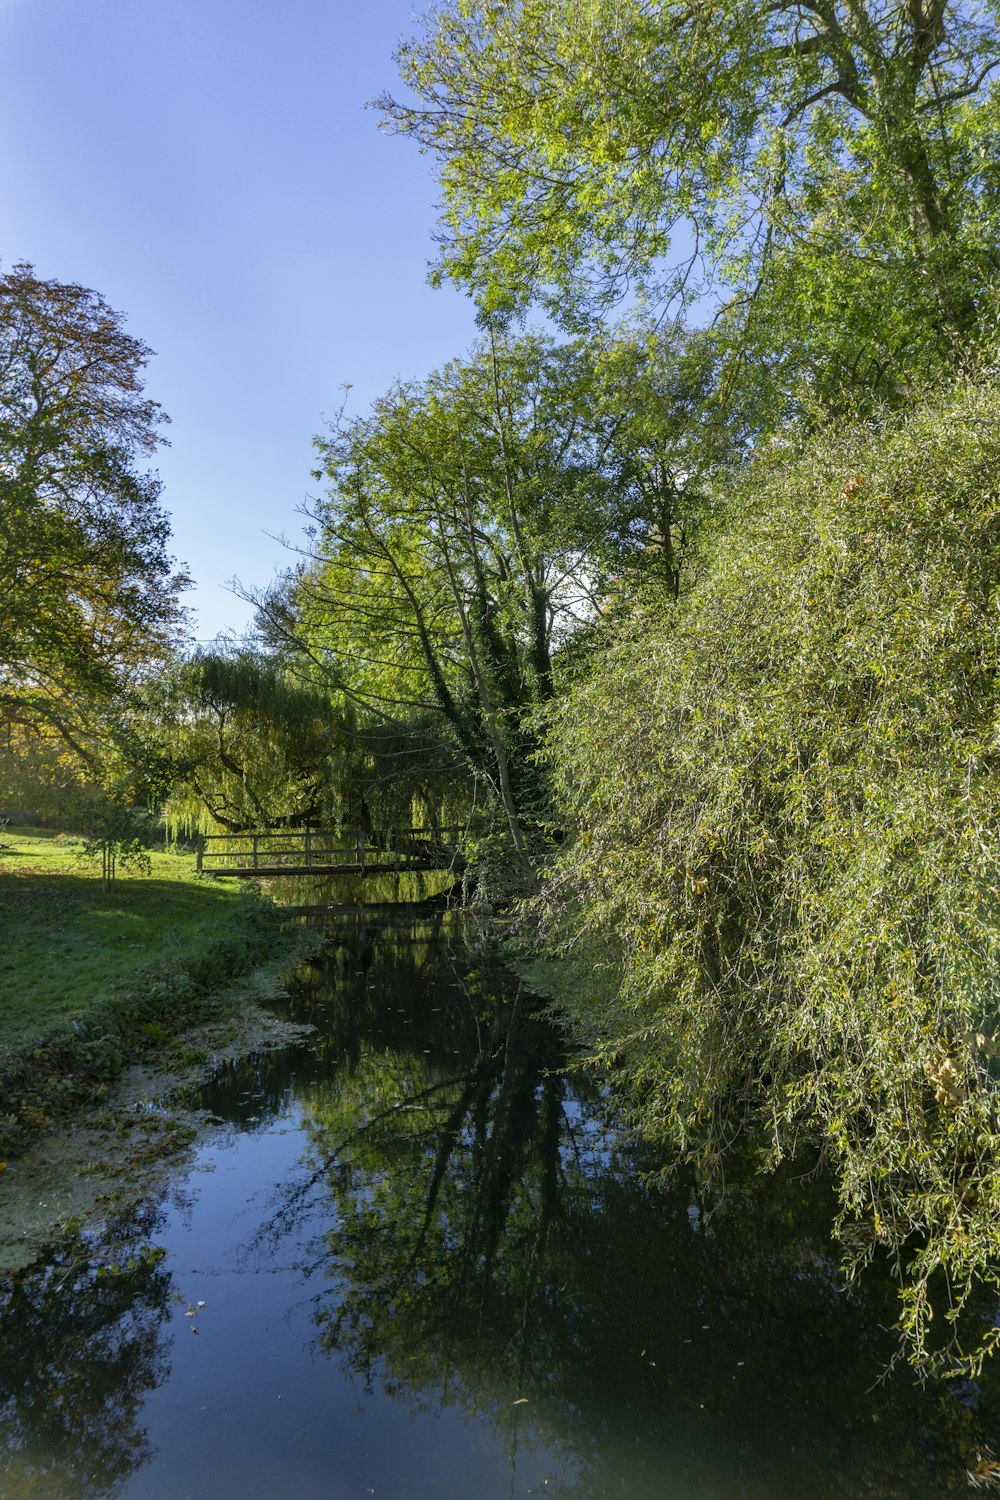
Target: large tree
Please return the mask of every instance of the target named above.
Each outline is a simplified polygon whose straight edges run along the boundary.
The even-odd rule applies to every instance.
[[[545,816],[544,793],[534,761],[536,711],[552,697],[557,658],[569,640],[592,623],[629,568],[661,562],[672,591],[676,585],[688,520],[696,505],[683,403],[684,392],[711,379],[701,358],[669,357],[640,343],[603,348],[527,335],[486,339],[467,360],[455,361],[425,381],[397,385],[363,417],[341,419],[318,444],[329,493],[312,508],[316,549],[287,593],[263,601],[270,628],[304,648],[325,680],[357,708],[360,726],[406,769],[449,761],[495,805],[519,855],[524,857]],[[675,415],[676,431],[649,432],[654,413]],[[632,381],[626,398],[617,388],[623,373]]]
[[[901,1327],[919,1359],[973,1367],[1000,1343],[993,1321],[958,1317],[980,1283],[994,1302],[1000,1282],[1000,1119],[997,1108],[1000,821],[998,653],[1000,401],[994,385],[968,383],[883,425],[854,423],[800,446],[777,445],[747,469],[683,605],[633,618],[556,710],[556,792],[572,831],[547,882],[546,918],[577,959],[582,981],[567,1003],[578,1024],[610,1058],[638,1125],[675,1159],[721,1168],[734,1141],[746,1133],[771,1163],[818,1146],[839,1188],[846,1260],[889,1256],[901,1281]]]
[[[164,415],[143,390],[142,374],[151,351],[123,328],[123,319],[93,290],[38,278],[30,265],[21,264],[0,278],[0,728],[13,751],[28,737],[57,737],[84,764],[96,762],[112,716],[149,661],[165,652],[179,623],[178,592],[186,580],[174,574],[168,550],[169,520],[159,504],[160,480],[141,465],[158,447]]]
[[[441,273],[455,276],[491,305],[516,305],[541,295],[560,319],[616,300],[638,283],[656,298],[692,299],[715,278],[738,346],[777,360],[784,387],[833,395],[876,389],[883,393],[964,350],[996,301],[998,188],[996,69],[1000,56],[995,6],[936,0],[721,0],[444,0],[398,57],[408,96],[382,101],[388,120],[437,158],[443,189]]]

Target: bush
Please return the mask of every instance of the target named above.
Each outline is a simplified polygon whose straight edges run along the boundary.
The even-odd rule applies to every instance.
[[[852,1269],[881,1248],[896,1260],[902,1295],[901,1327],[913,1359],[928,1366],[973,1369],[1000,1340],[995,1320],[962,1326],[961,1314],[978,1286],[1000,1290],[1000,1124],[991,1066],[1000,964],[1000,763],[997,674],[1000,663],[1000,394],[993,383],[965,384],[885,427],[831,431],[797,452],[775,452],[750,466],[704,554],[699,579],[681,606],[631,619],[556,713],[551,752],[565,819],[576,831],[548,881],[543,930],[565,950],[585,954],[596,979],[575,1010],[623,1087],[640,1128],[663,1141],[668,1161],[691,1160],[708,1174],[737,1135],[758,1131],[767,1164],[817,1143],[838,1177],[845,1258]]]

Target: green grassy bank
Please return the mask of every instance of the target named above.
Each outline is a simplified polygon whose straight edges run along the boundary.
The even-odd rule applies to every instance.
[[[81,861],[79,841],[36,831],[4,832],[0,844],[0,1161],[22,1149],[46,1123],[96,1095],[140,1050],[171,1041],[181,1027],[192,1025],[218,1007],[220,995],[237,979],[261,963],[292,954],[298,939],[281,911],[258,893],[233,884],[197,878],[192,856],[170,853],[152,854],[150,874],[125,871],[107,891],[102,890],[98,866]]]

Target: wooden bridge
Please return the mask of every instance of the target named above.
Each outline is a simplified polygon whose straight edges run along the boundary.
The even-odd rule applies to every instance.
[[[295,876],[316,874],[337,875],[399,874],[405,871],[460,870],[465,866],[460,853],[460,829],[394,828],[376,833],[362,830],[261,830],[248,833],[204,836],[204,847],[197,853],[197,869],[201,873],[236,878]]]

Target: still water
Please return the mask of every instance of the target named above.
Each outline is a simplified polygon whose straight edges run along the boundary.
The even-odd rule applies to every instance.
[[[704,1201],[690,1183],[654,1189],[640,1151],[620,1135],[595,1084],[572,1070],[558,1029],[453,916],[385,912],[330,918],[328,948],[295,977],[284,1014],[318,1027],[308,1043],[223,1070],[199,1101],[217,1120],[212,1137],[162,1198],[97,1240],[64,1247],[24,1275],[0,1303],[0,1495],[6,1500],[368,1500],[503,1500],[532,1495],[574,1500],[808,1500],[972,1494],[967,1471],[1000,1449],[1000,1406],[994,1386],[919,1389],[904,1371],[879,1380],[892,1351],[892,1290],[874,1279],[849,1297],[840,1289],[823,1186],[792,1174],[761,1187],[736,1169],[721,1201]]]

